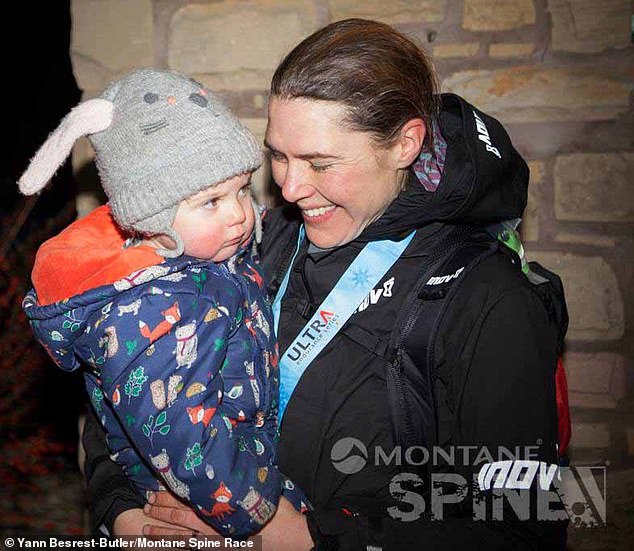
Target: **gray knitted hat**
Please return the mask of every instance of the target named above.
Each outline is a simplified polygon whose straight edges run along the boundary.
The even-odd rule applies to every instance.
[[[159,250],[163,256],[177,256],[183,253],[182,239],[171,227],[179,204],[184,199],[210,186],[259,167],[262,159],[261,151],[254,136],[213,93],[189,77],[170,71],[147,68],[135,71],[109,85],[99,98],[82,103],[70,112],[38,152],[19,182],[20,190],[27,195],[40,191],[67,156],[75,140],[82,135],[88,136],[96,152],[96,162],[102,183],[115,219],[122,227],[148,234],[166,234],[176,242],[175,250]]]

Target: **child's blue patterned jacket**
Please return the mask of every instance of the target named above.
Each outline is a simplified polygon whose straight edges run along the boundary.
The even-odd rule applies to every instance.
[[[102,285],[53,304],[40,306],[34,289],[27,295],[23,305],[35,334],[59,367],[68,371],[84,368],[86,385],[92,404],[107,432],[113,458],[120,463],[139,491],[158,490],[157,477],[179,497],[197,507],[202,518],[222,534],[240,537],[255,533],[273,516],[281,492],[299,509],[305,508],[302,492],[280,474],[276,466],[278,379],[278,359],[272,314],[257,266],[245,249],[229,260],[218,264],[185,256],[140,269],[112,284]]]

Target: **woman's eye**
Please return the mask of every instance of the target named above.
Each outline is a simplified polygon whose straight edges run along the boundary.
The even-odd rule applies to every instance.
[[[239,191],[240,196],[242,196],[243,197],[248,195],[250,191],[250,184],[245,185],[247,186],[242,187]]]
[[[272,151],[270,151],[270,156],[272,161],[279,162],[285,162],[286,160],[285,156],[282,154],[278,152]]]
[[[217,199],[210,199],[203,203],[203,207],[209,209],[215,208],[217,205]]]

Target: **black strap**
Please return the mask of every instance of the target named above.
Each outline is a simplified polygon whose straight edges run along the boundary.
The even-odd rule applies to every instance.
[[[456,226],[433,249],[425,260],[426,268],[406,298],[397,318],[390,342],[391,363],[388,369],[388,394],[396,443],[406,448],[410,446],[433,445],[438,441],[438,412],[435,397],[435,381],[433,350],[437,330],[447,305],[468,271],[474,266],[497,249],[497,243],[479,229],[467,226]]]
[[[396,330],[392,334],[390,345],[394,353],[401,348],[404,341],[410,333],[414,324],[419,316],[419,311],[424,302],[417,299],[438,298],[443,298],[446,293],[446,287],[433,285],[429,288],[430,295],[424,294],[429,290],[425,288],[430,279],[441,271],[465,245],[468,237],[474,233],[474,228],[467,226],[454,226],[447,235],[436,244],[425,258],[425,269],[404,301],[405,307],[399,312],[395,325]]]

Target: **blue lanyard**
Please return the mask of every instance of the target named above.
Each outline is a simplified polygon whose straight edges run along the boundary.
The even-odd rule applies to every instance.
[[[308,322],[290,345],[279,361],[280,377],[280,398],[278,418],[280,424],[289,399],[303,373],[313,360],[334,337],[356,310],[361,303],[399,258],[415,235],[415,231],[399,242],[388,240],[370,242],[362,250],[348,268]],[[278,332],[282,300],[287,289],[293,264],[296,258],[305,234],[304,226],[301,225],[295,252],[273,303],[274,322],[276,336]]]

